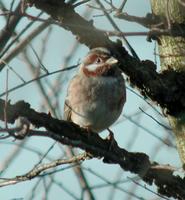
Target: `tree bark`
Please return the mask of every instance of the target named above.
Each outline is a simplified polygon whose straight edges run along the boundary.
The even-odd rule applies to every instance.
[[[181,72],[185,70],[185,38],[183,37],[178,37],[166,36],[162,35],[158,37],[158,47],[161,65],[161,71],[162,73],[167,70],[172,70],[176,71]],[[151,0],[151,5],[153,14],[160,18],[160,20],[164,23],[164,27],[170,31],[170,30],[172,23],[179,24],[179,25],[185,23],[185,7],[177,0]],[[180,111],[175,117],[170,115],[167,116],[174,133],[176,140],[177,148],[183,165],[185,165],[185,112]]]

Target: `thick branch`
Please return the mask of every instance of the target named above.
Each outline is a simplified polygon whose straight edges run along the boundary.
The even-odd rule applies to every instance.
[[[98,47],[97,46],[98,42],[100,46],[111,46],[114,44],[108,38],[105,34],[97,30],[93,25],[93,20],[88,21],[82,18],[79,14],[75,12],[73,6],[70,4],[64,3],[64,1],[52,0],[41,1],[33,0],[27,0],[31,5],[35,4],[35,7],[44,11],[48,14],[54,19],[60,22],[62,27],[66,29],[67,30],[69,30],[76,36],[80,43],[84,43],[86,45],[90,48]]]
[[[70,145],[74,147],[78,147],[85,150],[91,154],[96,157],[103,157],[104,162],[118,164],[120,165],[120,167],[127,171],[138,174],[142,179],[144,181],[149,184],[155,184],[158,188],[158,192],[163,195],[180,199],[185,199],[185,192],[184,187],[185,183],[185,179],[173,175],[173,169],[169,167],[161,167],[156,163],[151,163],[147,155],[143,153],[132,153],[125,150],[119,147],[116,142],[115,142],[110,151],[110,142],[108,139],[104,140],[95,133],[88,133],[83,129],[71,122],[60,120],[53,118],[48,114],[43,113],[39,113],[30,108],[29,104],[22,101],[12,105],[8,102],[6,107],[6,111],[4,111],[4,106],[5,102],[2,100],[0,100],[0,120],[5,120],[9,123],[13,123],[20,116],[25,117],[33,124],[37,127],[44,127],[49,130],[48,135],[44,136],[52,138],[60,143]],[[4,112],[6,112],[6,120],[4,117]]]

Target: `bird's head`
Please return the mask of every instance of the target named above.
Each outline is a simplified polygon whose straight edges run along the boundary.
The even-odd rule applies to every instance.
[[[114,57],[112,56],[110,51],[107,49],[102,47],[98,47],[98,48],[91,49],[90,51],[84,59],[80,66],[80,73],[82,73],[86,76],[89,77],[108,76],[114,76],[116,69],[116,65],[118,62],[118,60]]]

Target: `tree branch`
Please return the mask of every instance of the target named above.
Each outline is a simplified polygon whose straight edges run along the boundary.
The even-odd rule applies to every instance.
[[[0,51],[2,51],[2,50],[9,40],[13,34],[15,30],[15,28],[21,19],[23,17],[19,15],[20,16],[13,15],[15,16],[10,16],[8,22],[7,20],[7,25],[5,25],[5,27],[1,30],[0,35]],[[19,14],[21,11],[21,6],[22,2],[20,2],[15,10],[16,11],[14,12]]]
[[[160,19],[160,17],[153,14],[149,13],[144,17],[140,17],[131,15],[129,15],[126,13],[120,12],[116,12],[116,13],[114,16],[117,18],[127,20],[125,21],[135,22],[145,27],[150,29],[147,40],[150,41],[152,40],[150,39],[157,39],[158,37],[159,36],[164,35],[174,37],[185,37],[185,24],[183,23],[178,23],[170,22],[170,26],[169,28],[169,23],[166,18],[162,19]]]
[[[41,1],[33,0],[28,0],[26,1],[30,4],[28,5],[35,5],[35,7],[44,11],[48,14],[54,19],[60,22],[61,26],[67,30],[69,30],[76,36],[78,41],[86,45],[90,48],[98,47],[97,46],[98,42],[100,42],[100,46],[112,46],[114,43],[110,41],[106,35],[106,34],[99,32],[93,25],[93,20],[88,21],[86,20],[77,13],[74,11],[74,7],[70,4],[65,3],[64,1],[52,0]]]
[[[30,180],[36,177],[45,171],[61,165],[75,163],[80,162],[86,159],[86,155],[84,154],[80,154],[76,156],[74,156],[69,159],[59,159],[46,164],[41,164],[37,166],[36,166],[31,170],[27,173],[23,175],[19,176],[14,177],[16,178],[11,178],[3,180],[0,181],[0,187],[1,187],[5,186],[19,183],[25,181]]]
[[[71,122],[56,119],[51,117],[50,114],[41,113],[37,112],[31,108],[29,104],[22,101],[12,105],[7,101],[6,112],[6,119],[7,123],[14,123],[17,118],[21,116],[26,118],[34,125],[39,128],[44,127],[48,130],[44,136],[41,132],[41,136],[49,137],[63,144],[70,145],[74,147],[78,147],[90,153],[95,157],[101,157],[105,163],[119,164],[121,168],[127,171],[137,174],[149,185],[154,184],[158,187],[158,192],[163,195],[180,199],[185,199],[185,192],[184,187],[185,183],[185,179],[178,176],[173,175],[174,171],[173,167],[165,166],[161,167],[157,162],[151,163],[148,156],[146,154],[137,152],[135,153],[129,152],[119,147],[115,141],[114,145],[110,147],[110,140],[106,139],[105,140],[100,137],[96,134],[91,132],[87,134],[86,130],[81,128],[77,125]],[[4,109],[5,101],[0,99],[0,120],[4,120]],[[33,134],[29,134],[26,136],[33,136]]]
[[[113,16],[120,19],[123,19],[130,22],[135,22],[147,28],[150,28],[154,26],[157,26],[162,23],[160,19],[154,15],[150,13],[148,13],[145,17],[141,17],[130,15],[124,12],[117,11],[115,15]]]

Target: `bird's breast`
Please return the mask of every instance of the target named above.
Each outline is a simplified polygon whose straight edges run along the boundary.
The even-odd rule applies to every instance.
[[[73,109],[72,116],[72,121],[82,126],[90,126],[95,131],[100,131],[109,127],[119,116],[122,110],[124,102],[125,88],[124,83],[124,79],[122,83],[117,78],[111,77],[100,77],[96,78],[80,78],[73,83],[70,87],[76,87],[73,93],[70,92],[69,100],[70,100]]]

